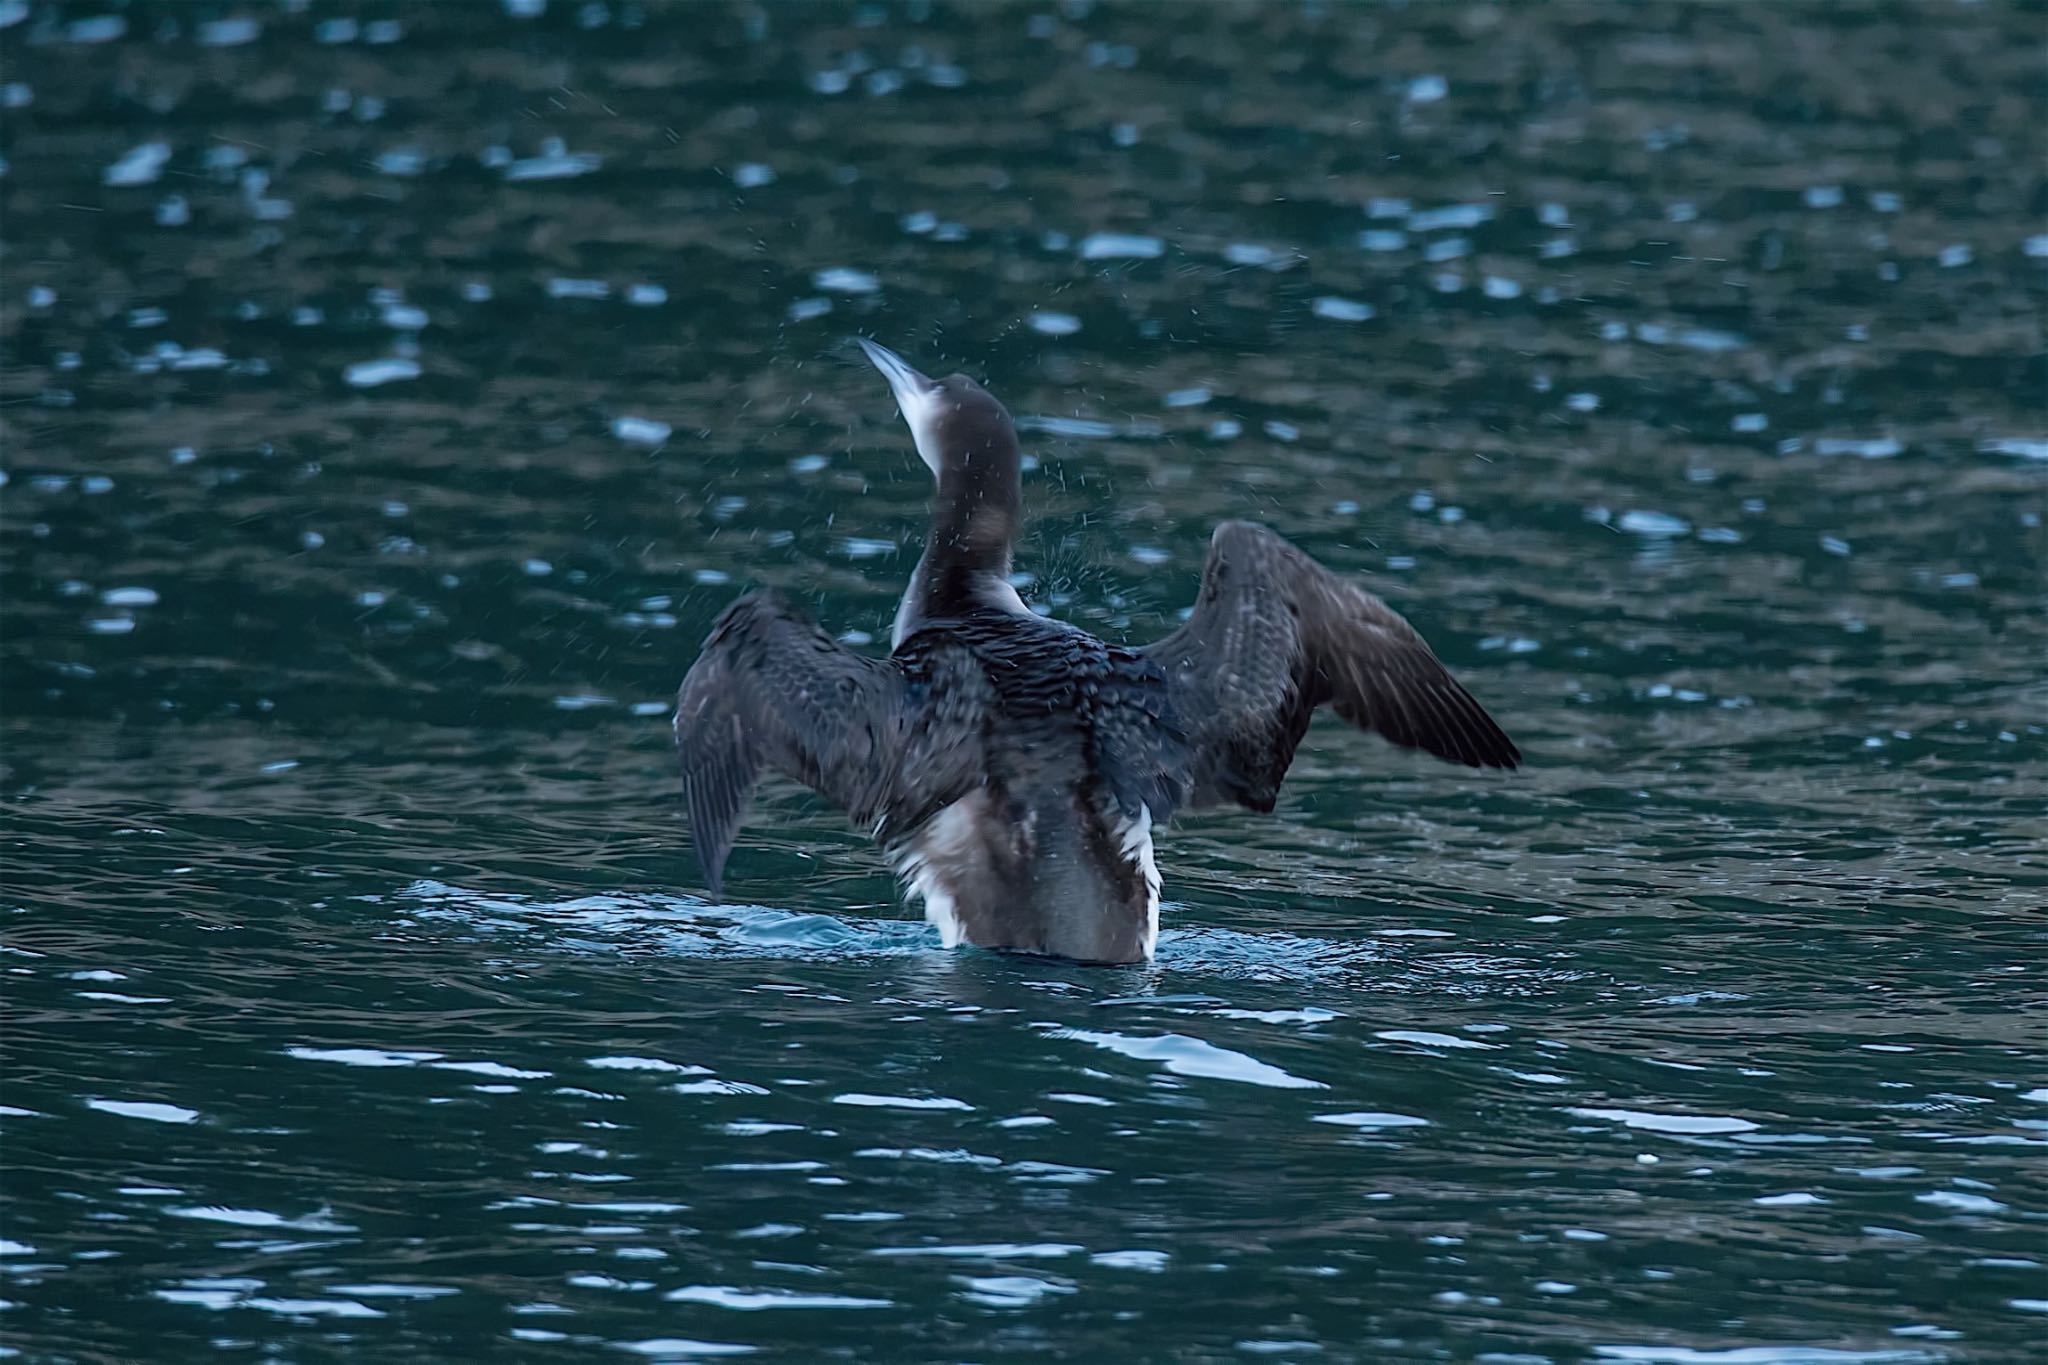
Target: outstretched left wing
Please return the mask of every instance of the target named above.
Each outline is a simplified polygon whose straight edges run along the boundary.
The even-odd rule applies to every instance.
[[[884,839],[913,828],[981,783],[985,773],[983,731],[995,701],[985,676],[966,650],[939,644],[886,661],[862,656],[839,645],[778,594],[763,591],[745,595],[720,615],[680,690],[673,724],[682,766],[694,850],[714,897],[741,818],[763,767],[802,783],[844,810],[856,825]]]

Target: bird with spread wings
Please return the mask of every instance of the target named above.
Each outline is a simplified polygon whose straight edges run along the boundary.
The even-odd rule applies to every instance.
[[[1326,703],[1346,722],[1445,760],[1474,767],[1515,768],[1522,756],[1505,732],[1448,672],[1419,634],[1384,601],[1334,574],[1265,526],[1230,520],[1214,532],[1196,605],[1182,628],[1137,652],[1164,686],[1162,765],[1147,812],[1161,824],[1178,808],[1234,804],[1269,812],[1314,712]],[[757,592],[739,599],[721,616],[681,688],[674,720],[694,849],[715,895],[744,810],[763,769],[816,790],[887,847],[989,779],[991,729],[1002,727],[1005,698],[977,651],[939,629],[912,635],[887,658],[866,657],[838,644],[777,593]]]

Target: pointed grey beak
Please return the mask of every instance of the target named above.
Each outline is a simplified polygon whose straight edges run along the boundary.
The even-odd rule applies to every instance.
[[[870,362],[885,376],[901,407],[907,395],[927,396],[937,387],[933,381],[911,366],[898,355],[887,348],[865,338],[856,338]]]
[[[856,338],[866,356],[887,380],[903,417],[910,429],[919,454],[935,475],[939,473],[941,465],[935,422],[941,389],[938,384],[914,368],[892,351],[865,338]]]

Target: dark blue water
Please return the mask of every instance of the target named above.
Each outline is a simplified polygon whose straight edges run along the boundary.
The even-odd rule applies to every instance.
[[[2048,762],[2043,516],[2048,510],[2048,211],[2039,6],[834,5],[0,3],[0,788],[5,797],[0,1339],[34,1361],[598,1359],[1649,1362],[1784,1365],[2040,1360],[2048,1322],[2048,1057],[2041,1018]],[[717,906],[699,897],[668,747],[668,700],[714,615],[748,584],[781,586],[855,644],[877,650],[919,542],[928,478],[850,334],[986,379],[1027,428],[1025,598],[1114,639],[1156,639],[1192,600],[1209,527],[1227,515],[1261,519],[1406,611],[1528,754],[1521,773],[1473,775],[1324,722],[1311,733],[1274,817],[1204,813],[1161,838],[1167,926],[1153,967],[1112,971],[940,949],[863,839],[794,788],[764,788]]]

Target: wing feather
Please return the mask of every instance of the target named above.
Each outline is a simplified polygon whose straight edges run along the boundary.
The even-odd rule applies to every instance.
[[[1263,526],[1236,521],[1220,524],[1212,540],[1198,603],[1184,627],[1143,651],[1166,669],[1177,710],[1186,722],[1191,742],[1192,803],[1199,806],[1228,801],[1268,811],[1314,710],[1327,702],[1342,719],[1392,740],[1468,766],[1517,767],[1521,754],[1505,732],[1449,673],[1410,624],[1378,598],[1329,572],[1305,553]]]
[[[991,698],[986,678],[966,652],[940,645],[906,658],[873,659],[841,646],[776,593],[759,591],[740,598],[719,617],[680,689],[674,723],[693,845],[710,891],[720,894],[725,863],[763,768],[802,783],[845,811],[856,826],[885,838],[916,825],[981,782],[984,770],[982,736]]]

